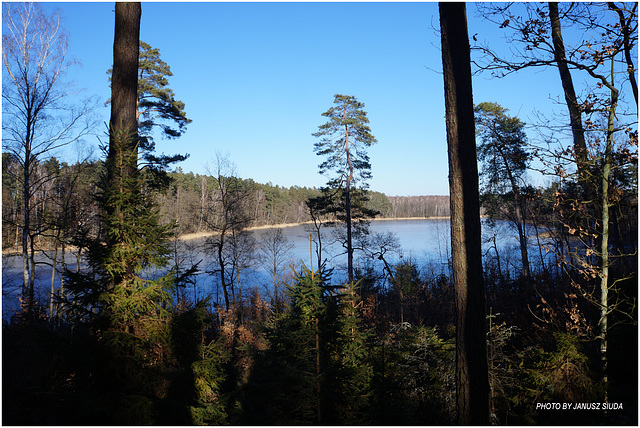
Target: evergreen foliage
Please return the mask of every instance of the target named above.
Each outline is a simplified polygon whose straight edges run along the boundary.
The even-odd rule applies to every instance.
[[[258,383],[272,386],[271,392],[255,398],[261,401],[260,410],[268,423],[289,424],[307,424],[317,422],[324,422],[322,415],[324,407],[322,400],[324,396],[323,386],[327,362],[327,316],[330,303],[327,286],[327,273],[313,272],[303,266],[301,273],[296,277],[293,285],[289,287],[286,293],[290,301],[288,310],[275,319],[266,332],[271,346],[264,356],[264,367],[261,373],[269,378],[257,378]]]
[[[184,102],[177,100],[173,91],[169,86],[168,77],[173,76],[169,65],[161,59],[159,50],[140,40],[139,44],[137,108],[136,116],[138,123],[139,149],[142,159],[147,167],[147,173],[148,185],[155,187],[164,188],[169,185],[169,178],[166,173],[169,166],[188,158],[189,154],[161,155],[155,154],[154,130],[159,127],[162,137],[169,139],[177,139],[186,131],[186,127],[191,121],[186,115]],[[112,68],[107,73],[111,82]]]
[[[148,196],[142,189],[143,184],[140,174],[128,175],[123,174],[124,166],[136,161],[126,158],[138,156],[120,149],[117,159],[108,159],[107,164],[114,172],[111,176],[112,180],[103,182],[102,204],[111,209],[105,210],[103,217],[108,241],[115,244],[106,247],[101,263],[101,269],[110,280],[114,289],[104,295],[104,300],[113,319],[113,324],[123,326],[124,330],[137,322],[136,318],[149,316],[157,311],[157,306],[169,301],[173,278],[168,275],[155,281],[146,279],[141,276],[145,269],[164,268],[167,264],[170,253],[169,240],[173,235],[173,223],[161,225],[157,206],[150,201]],[[113,138],[117,145],[131,136],[127,134],[121,134]]]
[[[478,137],[481,139],[478,145],[478,160],[482,165],[480,175],[484,180],[484,192],[499,193],[511,191],[513,179],[520,180],[529,166],[531,156],[526,149],[527,142],[523,123],[516,117],[511,117],[506,114],[508,110],[493,102],[482,102],[474,107]]]
[[[178,366],[185,369],[183,373],[189,373],[184,382],[187,395],[192,397],[188,408],[192,424],[197,425],[219,425],[227,423],[228,419],[225,400],[222,395],[222,387],[226,378],[225,365],[231,358],[218,341],[212,340],[207,330],[213,319],[207,311],[205,301],[200,301],[192,308],[185,312],[174,314],[171,321],[171,333],[172,353],[178,362]]]
[[[329,193],[328,202],[339,201],[340,211],[344,213],[344,220],[346,224],[346,243],[345,247],[347,252],[349,281],[353,282],[353,256],[352,233],[352,219],[360,218],[357,213],[351,211],[353,207],[365,208],[362,200],[366,200],[367,180],[371,178],[371,167],[366,149],[377,142],[368,125],[369,121],[364,110],[364,104],[358,101],[355,97],[336,94],[334,98],[334,106],[321,115],[329,118],[327,122],[319,126],[318,131],[312,135],[320,140],[313,145],[317,155],[326,157],[324,161],[319,165],[319,174],[325,174],[332,171],[333,176],[329,178],[325,192]],[[377,213],[364,211],[365,215],[373,216]],[[336,212],[335,208],[328,207],[329,211]],[[363,193],[357,193],[355,189],[360,189]]]
[[[484,207],[492,220],[499,216],[508,218],[516,228],[520,241],[523,275],[528,278],[530,274],[525,214],[526,210],[526,198],[523,192],[524,184],[524,176],[529,165],[531,157],[526,148],[527,143],[523,123],[516,117],[511,117],[506,114],[507,110],[495,103],[484,102],[474,107],[477,133],[481,140],[477,147],[478,151],[478,160],[481,164],[480,173],[483,182],[481,200]]]
[[[175,99],[175,95],[168,85],[168,78],[173,75],[168,64],[161,59],[159,50],[140,40],[139,74],[138,81],[138,111],[143,120],[139,121],[139,132],[145,144],[151,144],[153,140],[150,135],[154,126],[160,127],[164,136],[168,138],[176,138],[180,137],[191,120],[187,118],[184,109],[186,104]],[[157,123],[158,119],[175,123],[176,129],[165,123]]]
[[[384,424],[443,424],[451,421],[455,413],[455,394],[454,371],[455,346],[452,340],[444,340],[439,337],[436,329],[411,325],[407,322],[393,325],[384,337],[379,340],[375,355],[375,378],[374,383],[376,393],[372,409],[377,420]]]
[[[372,336],[362,328],[362,321],[359,308],[359,284],[348,283],[339,289],[334,325],[333,340],[329,341],[329,370],[326,389],[330,392],[325,394],[328,402],[325,406],[329,413],[325,416],[330,423],[351,424],[368,424],[372,422],[369,413],[372,391],[373,368],[370,353],[372,342]]]

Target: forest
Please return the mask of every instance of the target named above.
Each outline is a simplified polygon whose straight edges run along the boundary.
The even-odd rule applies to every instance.
[[[484,17],[509,38],[515,56],[505,57],[468,34],[465,3],[438,4],[449,163],[449,196],[395,196],[369,190],[372,166],[367,150],[377,143],[361,100],[337,93],[313,136],[325,187],[286,187],[239,177],[229,156],[218,154],[205,175],[183,171],[179,164],[187,155],[158,155],[154,138],[179,139],[191,123],[185,106],[169,86],[170,68],[156,49],[140,39],[142,3],[116,2],[113,65],[108,73],[111,90],[109,125],[99,160],[79,155],[77,162],[65,162],[53,154],[89,134],[91,104],[69,107],[64,79],[66,40],[57,16],[49,16],[38,3],[3,3],[3,96],[2,229],[3,272],[11,259],[20,261],[20,285],[3,282],[3,299],[19,297],[19,311],[3,314],[2,424],[17,425],[638,425],[637,256],[638,245],[637,122],[637,3],[483,4],[479,8]],[[472,63],[476,74],[502,76],[541,66],[555,68],[564,93],[565,141],[551,130],[544,141],[531,135],[531,128],[496,102],[472,99]],[[370,233],[372,219],[449,218],[452,230],[445,269],[413,256],[396,260],[389,255],[398,244],[393,236]],[[291,244],[278,227],[269,228],[259,243],[251,235],[256,228],[306,223],[311,236],[310,258],[294,268],[285,262]],[[481,243],[480,219],[508,224],[518,243],[516,261],[492,238]],[[272,286],[266,291],[242,282],[240,272],[259,256],[267,267]],[[215,262],[207,270],[177,250],[189,234],[202,238],[201,250]],[[202,277],[213,277],[220,293],[200,297],[187,292]],[[325,257],[328,237],[344,249],[345,266],[332,265]],[[567,28],[582,30],[586,37],[574,45],[562,40]],[[592,85],[576,90],[571,76],[586,75]],[[44,277],[48,297],[42,301],[37,278]],[[543,185],[529,179],[533,171],[547,178]]]

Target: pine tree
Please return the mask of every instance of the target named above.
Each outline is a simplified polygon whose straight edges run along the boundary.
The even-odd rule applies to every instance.
[[[459,424],[488,424],[490,420],[488,371],[486,348],[485,292],[482,275],[482,264],[477,163],[475,145],[475,133],[471,78],[470,51],[466,19],[466,8],[464,3],[439,3],[440,18],[449,165],[453,283],[456,291],[456,308],[457,314],[456,337],[457,356],[456,363],[456,382]]]
[[[110,314],[113,327],[127,333],[144,335],[150,331],[146,321],[158,315],[162,318],[166,318],[167,314],[163,309],[170,301],[169,291],[172,286],[173,275],[167,275],[157,280],[145,279],[143,275],[146,269],[166,268],[171,252],[169,239],[173,236],[174,223],[160,224],[159,208],[143,190],[143,181],[139,174],[125,176],[121,174],[125,166],[136,162],[126,157],[137,157],[136,153],[126,153],[120,149],[118,158],[108,160],[114,164],[111,176],[112,182],[106,182],[102,202],[106,208],[103,219],[109,243],[101,257],[101,268],[111,284],[110,291],[104,294],[103,299]],[[112,136],[112,143],[118,145],[131,138],[128,133],[121,136]],[[110,185],[118,182],[118,187]]]
[[[162,136],[169,139],[179,138],[186,131],[186,127],[191,121],[186,115],[184,102],[177,100],[173,91],[168,85],[168,77],[173,75],[168,64],[161,59],[159,50],[140,40],[137,117],[139,125],[140,147],[143,151],[145,161],[157,168],[163,168],[169,165],[186,159],[189,155],[158,156],[154,155],[155,144],[152,136],[154,128],[160,128]]]
[[[364,104],[358,101],[355,97],[336,94],[334,100],[334,106],[321,115],[328,117],[328,122],[319,126],[319,130],[313,136],[322,139],[314,145],[314,150],[318,156],[325,156],[326,160],[319,165],[320,175],[332,171],[336,175],[328,181],[328,188],[338,192],[344,192],[344,209],[346,225],[346,243],[348,263],[348,272],[349,282],[353,282],[352,210],[351,192],[354,188],[367,189],[367,181],[371,176],[371,167],[366,149],[377,142],[368,125],[369,121],[364,110]]]
[[[174,314],[170,322],[171,351],[181,369],[178,374],[181,378],[180,382],[173,381],[184,388],[174,385],[173,392],[177,399],[182,400],[187,397],[188,411],[190,419],[186,424],[205,425],[220,425],[228,423],[228,416],[222,394],[222,385],[226,379],[224,367],[231,357],[218,340],[213,342],[207,333],[207,326],[211,324],[213,316],[206,309],[207,301],[199,301],[194,307],[184,312]],[[176,425],[183,425],[186,423],[176,423]]]
[[[474,109],[478,135],[481,139],[477,147],[479,160],[481,164],[480,176],[484,178],[484,190],[486,194],[503,194],[508,193],[513,202],[513,211],[507,213],[518,232],[522,263],[522,275],[526,278],[530,278],[530,271],[527,247],[526,226],[524,215],[524,199],[521,194],[522,180],[530,162],[530,155],[526,149],[526,136],[524,132],[524,124],[516,117],[511,117],[506,114],[507,110],[495,103],[489,102],[484,102],[477,105]]]
[[[116,23],[114,45],[114,65],[109,143],[106,163],[106,172],[101,181],[100,201],[105,236],[99,236],[88,255],[95,269],[92,275],[77,275],[72,288],[91,298],[84,302],[98,306],[85,308],[90,313],[99,308],[102,322],[101,342],[107,364],[98,370],[105,388],[114,393],[118,411],[111,416],[111,422],[118,424],[145,424],[154,422],[153,401],[158,398],[153,386],[162,381],[162,366],[168,346],[168,327],[170,316],[171,289],[175,275],[171,272],[156,279],[152,278],[150,272],[167,266],[170,251],[169,240],[173,233],[174,224],[161,224],[158,207],[152,201],[138,166],[138,129],[136,117],[136,102],[138,46],[141,10],[141,3],[116,3]]]
[[[186,115],[184,102],[176,99],[173,91],[169,86],[168,78],[173,75],[168,64],[161,59],[159,50],[140,40],[139,45],[138,78],[138,84],[136,106],[136,119],[138,123],[139,150],[146,165],[150,180],[150,184],[162,187],[168,185],[169,179],[165,172],[169,165],[185,160],[189,156],[180,154],[172,155],[155,155],[154,129],[159,128],[163,138],[172,139],[179,138],[186,130],[187,125],[192,122]],[[107,73],[111,82],[113,70],[109,69]]]

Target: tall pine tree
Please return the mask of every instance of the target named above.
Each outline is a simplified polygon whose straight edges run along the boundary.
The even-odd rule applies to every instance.
[[[453,282],[455,287],[457,320],[456,329],[456,385],[459,424],[489,424],[489,387],[486,342],[486,299],[483,281],[480,226],[478,178],[475,143],[475,131],[471,79],[470,52],[467,28],[465,3],[439,3],[440,20],[449,166]]]
[[[314,150],[318,156],[323,156],[327,159],[319,165],[320,175],[332,171],[333,175],[328,182],[328,188],[334,190],[338,196],[344,191],[344,209],[346,225],[346,243],[348,263],[348,274],[349,282],[354,282],[353,267],[352,221],[352,190],[358,187],[366,190],[368,186],[366,181],[371,177],[371,166],[366,149],[377,142],[368,125],[369,121],[364,110],[364,104],[358,101],[355,97],[336,94],[334,98],[334,106],[321,115],[328,118],[327,122],[319,126],[318,132],[312,135],[320,139],[314,146]]]

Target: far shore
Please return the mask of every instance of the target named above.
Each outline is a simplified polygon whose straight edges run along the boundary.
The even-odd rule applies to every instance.
[[[262,230],[274,228],[284,228],[297,226],[314,223],[311,220],[306,222],[277,224],[275,225],[266,225],[250,227],[245,230]],[[440,220],[449,219],[449,217],[443,216],[436,217],[409,217],[387,218],[380,218],[372,219],[369,221],[385,221],[408,220]],[[218,232],[207,231],[201,232],[191,233],[178,236],[177,238],[182,241],[189,241],[201,238],[203,238],[215,235]],[[2,250],[2,256],[16,256],[21,254],[21,252],[13,247]],[[72,252],[78,250],[73,246],[67,246],[66,249]],[[50,251],[54,249],[50,248],[40,248],[36,251],[43,251],[41,250]]]
[[[245,230],[262,230],[274,228],[284,228],[297,226],[314,223],[311,221],[305,221],[307,222],[277,224],[273,225],[265,225],[249,227]],[[437,217],[410,217],[388,218],[378,218],[372,219],[369,221],[385,221],[408,220],[435,220],[450,219],[446,216],[439,216]],[[181,235],[177,238],[186,241],[212,236],[217,234],[217,232],[205,231],[207,232],[199,232]]]

